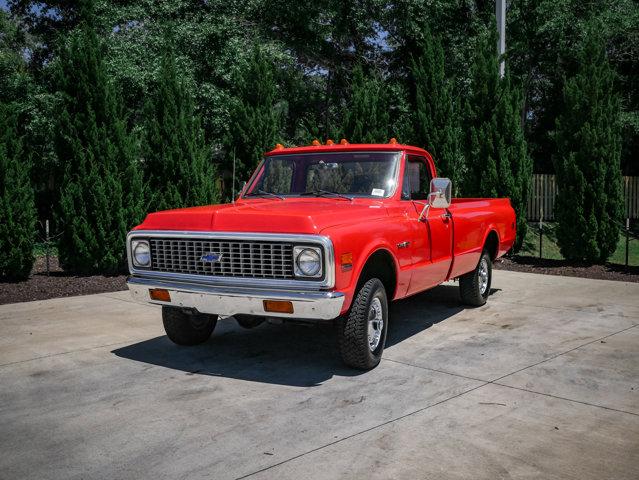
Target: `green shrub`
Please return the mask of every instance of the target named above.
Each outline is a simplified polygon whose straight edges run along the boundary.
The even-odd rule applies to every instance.
[[[140,221],[143,213],[144,195],[141,171],[137,162],[137,142],[127,130],[121,97],[107,76],[102,54],[102,46],[88,18],[84,20],[61,50],[56,71],[56,82],[62,105],[57,122],[55,143],[57,155],[64,167],[57,226],[63,231],[59,244],[59,259],[65,270],[81,273],[115,273],[125,268],[125,239],[127,231]]]
[[[387,143],[390,138],[389,100],[385,85],[382,79],[375,75],[366,75],[361,65],[357,65],[353,72],[350,90],[350,99],[343,110],[341,132],[340,136],[345,138],[352,143]]]
[[[409,82],[413,97],[412,132],[413,130],[412,144],[426,148],[433,157],[437,168],[438,175],[452,179],[455,192],[460,188],[459,182],[463,175],[463,158],[460,145],[461,131],[452,80],[448,78],[445,71],[444,50],[439,37],[431,33],[430,28],[424,28],[422,32],[421,54],[411,61]]]
[[[142,149],[145,173],[150,193],[150,210],[160,210],[215,203],[218,198],[216,184],[216,169],[212,161],[211,149],[205,144],[200,118],[195,111],[192,97],[178,78],[172,49],[168,48],[163,60],[157,85],[145,104],[144,113],[145,122]]]
[[[230,108],[230,120],[229,133],[225,140],[225,147],[227,152],[226,169],[231,170],[233,156],[236,160],[236,178],[240,181],[247,180],[260,161],[264,152],[272,149],[281,138],[283,122],[283,115],[278,97],[275,67],[258,45],[253,47],[253,51],[246,65],[235,75],[233,92],[235,97]],[[225,196],[230,199],[230,192]]]
[[[558,190],[558,195],[555,206],[555,218],[558,223],[557,240],[562,254],[567,260],[604,263],[615,250],[619,237],[619,226],[623,213],[623,196],[620,164],[621,146],[620,123],[620,102],[614,87],[614,75],[607,61],[603,42],[595,28],[590,28],[580,52],[577,73],[565,82],[563,111],[557,119],[555,137],[557,152],[555,162]]]
[[[532,174],[532,163],[527,151],[521,117],[522,99],[520,89],[513,85],[507,71],[504,78],[499,78],[498,67],[499,59],[497,54],[495,33],[481,38],[471,71],[471,94],[467,100],[464,113],[465,129],[465,156],[466,170],[463,191],[464,196],[473,197],[506,197],[510,199],[517,216],[517,235],[514,250],[519,251],[525,237],[527,228],[526,205]]]
[[[24,279],[28,277],[32,268],[34,260],[33,254],[35,231],[36,216],[33,190],[30,183],[30,162],[23,152],[22,143],[17,131],[15,115],[11,112],[11,105],[0,105],[0,277],[14,279]]]

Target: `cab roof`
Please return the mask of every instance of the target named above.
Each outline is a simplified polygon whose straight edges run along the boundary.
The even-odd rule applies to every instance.
[[[394,142],[395,143],[377,144],[352,144],[348,143],[317,145],[291,147],[287,148],[279,144],[272,150],[264,154],[267,156],[293,154],[318,153],[358,151],[405,151],[413,154],[425,156],[430,159],[432,159],[431,155],[424,149],[415,146],[405,145]]]

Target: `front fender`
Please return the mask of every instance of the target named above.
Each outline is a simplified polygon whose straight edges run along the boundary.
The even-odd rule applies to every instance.
[[[335,289],[346,295],[341,313],[346,313],[350,307],[362,271],[367,261],[373,253],[381,249],[386,250],[394,262],[397,284],[393,299],[404,297],[410,278],[410,253],[406,250],[400,251],[397,245],[406,239],[408,225],[402,225],[401,219],[392,220],[387,218],[382,220],[353,225],[327,228],[321,233],[332,240],[335,253]],[[352,254],[352,263],[350,267],[342,263],[342,256]],[[401,253],[406,251],[403,258]]]

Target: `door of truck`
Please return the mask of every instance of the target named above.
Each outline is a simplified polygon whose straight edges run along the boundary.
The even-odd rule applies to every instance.
[[[414,221],[413,236],[411,246],[413,265],[412,275],[407,294],[413,294],[435,286],[445,281],[452,261],[453,229],[453,220],[447,209],[430,208],[425,218],[418,219],[428,200],[431,176],[427,160],[423,157],[407,155],[402,186],[402,200],[413,204],[407,209],[408,214]]]

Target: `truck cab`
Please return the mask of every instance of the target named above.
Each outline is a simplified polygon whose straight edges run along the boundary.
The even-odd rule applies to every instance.
[[[459,279],[461,300],[468,305],[483,305],[490,294],[493,261],[511,249],[515,238],[515,215],[508,199],[451,199],[451,181],[437,177],[433,160],[428,151],[392,141],[387,144],[350,144],[346,141],[291,148],[278,147],[267,153],[234,203],[150,213],[127,237],[130,276],[127,284],[134,298],[163,306],[163,322],[169,339],[184,346],[207,341],[219,319],[233,317],[243,327],[252,328],[269,319],[335,323],[338,333],[340,351],[345,364],[360,369],[374,368],[381,359],[388,327],[388,303],[426,290],[450,279]]]

